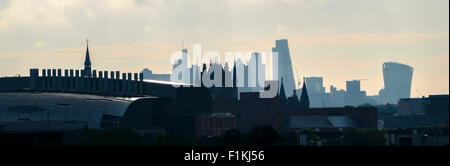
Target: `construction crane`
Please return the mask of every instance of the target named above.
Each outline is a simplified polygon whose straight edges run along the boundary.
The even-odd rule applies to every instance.
[[[296,76],[298,81],[298,85],[297,85],[299,89],[301,86],[300,77],[299,79],[297,68],[295,67]]]
[[[417,97],[423,96],[423,95],[417,88],[416,91],[420,96]]]

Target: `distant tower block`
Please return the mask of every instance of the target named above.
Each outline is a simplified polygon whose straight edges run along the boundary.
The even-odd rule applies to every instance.
[[[188,49],[183,48],[182,51],[182,59],[183,69],[187,70],[188,68]],[[188,84],[189,84],[190,80],[189,82],[189,77],[185,77],[187,76],[183,73],[183,78],[182,76],[183,83]]]
[[[387,62],[382,65],[383,69],[384,89],[380,95],[381,101],[383,104],[387,103],[396,104],[400,98],[410,98],[410,94],[413,74],[413,68],[407,65],[394,62]]]
[[[278,73],[278,76],[273,75],[273,79],[276,79],[281,80],[282,77],[283,79],[283,83],[285,91],[285,95],[289,97],[293,95],[293,91],[295,90],[295,83],[293,73],[292,65],[289,48],[288,45],[288,40],[284,39],[280,39],[282,40],[276,40],[276,45],[273,49],[272,47],[272,52],[277,52],[278,54],[278,66],[272,66],[275,67],[273,68],[278,67],[274,70],[278,69],[277,72],[274,71],[273,73]]]

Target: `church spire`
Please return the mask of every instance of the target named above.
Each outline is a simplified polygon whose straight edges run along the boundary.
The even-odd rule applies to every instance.
[[[84,67],[85,76],[91,76],[91,63],[90,58],[88,45],[89,41],[87,38],[86,41],[87,46],[85,58]]]
[[[286,101],[286,96],[284,87],[283,82],[283,77],[281,77],[280,94],[279,92],[280,95],[278,96],[280,97],[282,101]]]
[[[309,109],[310,104],[309,99],[309,97],[307,91],[306,82],[304,77],[303,80],[303,86],[301,95],[300,104],[301,108],[304,109]]]

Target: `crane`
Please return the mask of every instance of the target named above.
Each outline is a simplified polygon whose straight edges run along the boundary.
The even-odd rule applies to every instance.
[[[301,83],[299,78],[297,68],[295,67],[296,76],[298,81],[298,85],[297,85],[299,89],[301,87]]]
[[[417,89],[416,88],[416,92],[420,95],[419,97],[424,95]]]

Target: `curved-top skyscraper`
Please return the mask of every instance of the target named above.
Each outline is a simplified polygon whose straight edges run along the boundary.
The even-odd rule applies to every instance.
[[[387,62],[382,65],[383,69],[384,89],[380,95],[382,103],[387,103],[396,104],[400,98],[409,98],[410,96],[411,86],[412,82],[413,68],[407,65],[394,62]]]
[[[272,67],[277,67],[277,72],[273,71],[274,75],[276,72],[278,75],[278,81],[281,81],[281,78],[283,78],[283,83],[285,91],[286,96],[289,97],[293,95],[293,91],[295,88],[295,81],[294,79],[292,66],[288,44],[288,40],[286,39],[282,39],[280,40],[276,40],[276,46],[272,48],[272,52],[278,52],[278,66],[274,66]],[[273,75],[273,79],[277,78],[275,77],[277,76]],[[274,62],[274,60],[271,61]]]

